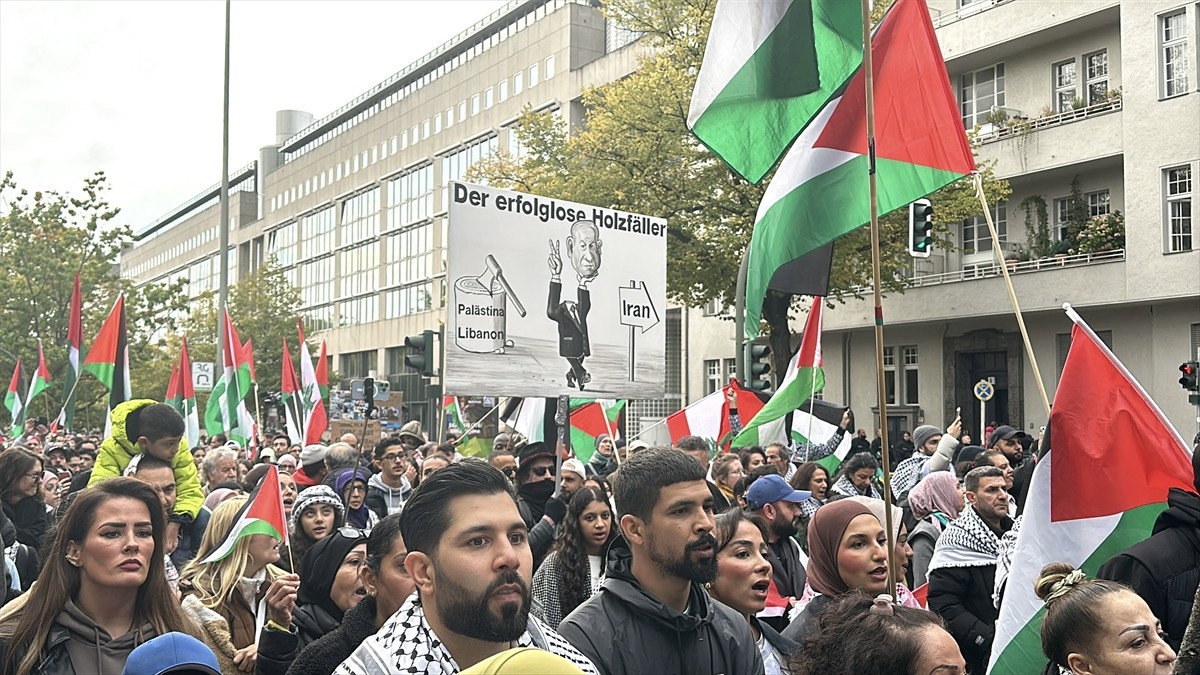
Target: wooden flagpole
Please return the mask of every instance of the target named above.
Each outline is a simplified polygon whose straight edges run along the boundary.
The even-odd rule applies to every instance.
[[[884,345],[880,250],[880,234],[877,198],[872,44],[871,39],[871,0],[861,0],[863,40],[863,56],[862,67],[865,79],[866,133],[867,137],[869,168],[869,195],[873,285],[877,398],[881,433],[881,451],[885,521],[884,525],[888,558],[888,594],[894,596],[899,576],[894,553],[892,505],[890,482],[890,457],[883,358]]]
[[[984,216],[992,239],[993,247],[1019,328],[1037,387],[1048,419],[1051,412],[1050,403],[1024,321],[1022,313],[1007,268],[1007,264],[1003,257],[1001,245],[983,189],[982,178],[980,173],[976,170],[973,177],[977,196],[983,209]]]

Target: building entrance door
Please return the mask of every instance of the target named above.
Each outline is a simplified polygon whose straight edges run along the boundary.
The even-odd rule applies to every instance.
[[[956,398],[956,403],[962,410],[963,429],[970,434],[975,445],[985,446],[987,438],[980,438],[984,425],[994,423],[998,425],[1009,424],[1009,380],[1007,368],[1007,353],[1004,351],[959,353],[960,363],[957,372],[956,391],[960,393]],[[984,406],[985,418],[980,420],[980,404],[972,393],[974,384],[981,380],[986,380],[994,384],[995,394]]]

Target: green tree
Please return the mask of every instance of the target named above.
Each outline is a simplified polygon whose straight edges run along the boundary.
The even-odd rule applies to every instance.
[[[81,360],[120,291],[125,293],[133,394],[145,396],[147,368],[157,357],[162,336],[176,329],[176,318],[187,308],[181,282],[174,285],[151,283],[138,287],[118,275],[116,266],[120,252],[133,241],[131,229],[118,221],[120,210],[107,202],[108,183],[102,171],[85,180],[80,194],[45,191],[30,192],[19,186],[10,171],[0,181],[0,265],[6,271],[0,280],[0,372],[7,378],[12,371],[15,358],[20,355],[26,380],[36,366],[37,340],[41,338],[52,380],[51,387],[34,402],[30,415],[56,417],[66,393],[60,385],[69,366],[67,344],[74,274],[79,273],[83,300],[84,346]],[[77,389],[76,427],[103,427],[106,390],[91,377],[83,377]]]
[[[715,299],[727,306],[733,304],[736,277],[742,254],[749,242],[756,211],[770,176],[757,186],[742,181],[692,136],[685,126],[691,95],[702,60],[716,0],[609,0],[604,10],[624,27],[645,33],[639,67],[629,76],[584,92],[583,103],[588,113],[586,127],[572,135],[558,117],[526,111],[519,120],[518,135],[526,153],[520,160],[502,153],[476,165],[467,178],[506,188],[663,217],[669,223],[667,282],[670,299],[694,308]],[[836,241],[830,293],[833,297],[869,295],[872,275],[869,228],[862,228]],[[881,277],[886,291],[902,292],[913,263],[907,254],[907,214],[894,213],[881,218]],[[964,179],[935,193],[935,238],[941,247],[953,246],[949,227],[981,212],[971,179]],[[780,368],[787,362],[789,301],[769,297],[764,312]],[[981,167],[987,199],[993,204],[1010,193],[1007,182],[995,179],[991,165]],[[877,21],[889,3],[876,1],[873,16]]]

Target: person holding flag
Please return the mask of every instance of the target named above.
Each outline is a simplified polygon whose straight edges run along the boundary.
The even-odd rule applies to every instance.
[[[183,609],[201,628],[203,640],[217,655],[223,673],[250,672],[285,672],[295,655],[297,638],[290,628],[300,583],[299,575],[286,573],[274,565],[280,558],[279,546],[288,543],[283,501],[276,467],[271,466],[250,496],[223,501],[213,512],[195,559],[182,571],[179,585],[183,596]]]

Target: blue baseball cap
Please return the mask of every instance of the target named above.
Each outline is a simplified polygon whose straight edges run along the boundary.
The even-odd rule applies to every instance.
[[[201,641],[187,634],[176,632],[170,632],[147,641],[130,652],[122,675],[166,675],[179,672],[198,672],[210,675],[221,675],[219,663],[212,650]]]
[[[795,490],[780,476],[776,474],[769,474],[756,479],[745,494],[745,498],[751,510],[760,510],[767,504],[779,501],[786,501],[796,503],[808,500],[812,496],[810,491]]]

